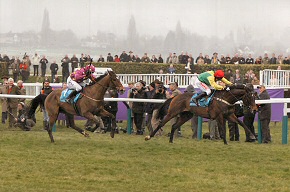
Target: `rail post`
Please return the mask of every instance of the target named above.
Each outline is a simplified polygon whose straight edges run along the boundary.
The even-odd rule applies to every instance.
[[[282,144],[288,144],[288,123],[287,108],[287,103],[284,103],[283,115],[282,126]]]
[[[202,117],[198,116],[198,125],[197,136],[198,140],[201,140],[202,138]]]

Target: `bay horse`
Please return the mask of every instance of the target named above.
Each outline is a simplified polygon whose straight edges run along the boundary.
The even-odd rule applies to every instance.
[[[235,122],[242,126],[245,130],[250,135],[250,139],[256,139],[255,137],[244,123],[235,116],[234,111],[234,106],[236,102],[242,100],[245,106],[250,106],[253,111],[257,110],[257,107],[255,103],[255,95],[249,88],[244,85],[235,85],[228,87],[231,90],[216,90],[213,94],[212,100],[210,104],[206,107],[190,106],[190,102],[192,97],[194,93],[184,93],[176,96],[165,101],[159,108],[157,118],[162,120],[155,130],[145,137],[145,140],[150,140],[156,134],[158,130],[162,128],[169,120],[178,115],[180,115],[176,123],[172,125],[169,142],[173,143],[173,137],[175,130],[195,115],[205,118],[212,119],[216,119],[218,124],[219,129],[222,138],[225,144],[227,144],[226,137],[225,123],[225,119],[230,121]],[[169,104],[168,113],[164,118],[168,106]]]
[[[94,115],[106,117],[113,119],[113,115],[104,109],[104,96],[106,91],[109,87],[114,88],[121,92],[126,91],[115,73],[112,71],[107,71],[106,73],[97,78],[93,78],[91,75],[92,84],[83,88],[82,97],[76,102],[77,112],[71,103],[63,102],[60,101],[60,97],[63,90],[60,89],[52,91],[45,99],[44,105],[49,117],[49,125],[47,129],[51,142],[55,142],[52,133],[52,128],[57,119],[60,112],[68,115],[69,122],[69,126],[71,127],[86,137],[89,137],[89,134],[82,129],[76,126],[74,120],[74,115],[78,115],[86,118],[94,122],[98,122]],[[110,134],[112,138],[114,137],[115,127],[113,127]]]

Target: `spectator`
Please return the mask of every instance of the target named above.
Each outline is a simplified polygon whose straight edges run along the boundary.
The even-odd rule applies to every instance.
[[[239,64],[239,59],[238,54],[237,52],[233,58],[232,57],[231,64]]]
[[[81,56],[80,60],[79,58],[80,68],[83,68],[85,64],[86,61],[87,63],[87,58],[82,52]]]
[[[60,83],[60,80],[58,76],[59,75],[55,75],[55,77],[53,81],[53,83]],[[63,82],[63,84],[66,84],[66,82]]]
[[[144,111],[145,107],[144,109],[145,104],[142,102],[133,102],[132,106],[132,110],[133,114],[134,123],[136,126],[137,131],[136,135],[143,135],[142,126]],[[130,93],[130,98],[146,99],[147,98],[144,90],[142,87],[142,84],[139,82],[138,81],[135,85],[135,89],[133,89],[131,95]]]
[[[101,54],[97,62],[105,62],[105,61],[102,55]]]
[[[17,110],[18,108],[18,114],[16,118],[15,119],[16,124],[14,125],[20,128],[24,131],[29,131],[31,130],[34,125],[35,127],[35,122],[33,120],[27,119],[26,108],[25,103],[21,102],[18,105]]]
[[[2,124],[6,124],[5,123],[7,119],[7,98],[1,97],[2,109]],[[0,94],[7,94],[8,92],[7,93],[8,89],[7,90],[8,82],[8,77],[6,76],[4,76],[0,79],[3,79],[3,83],[0,87]]]
[[[120,62],[128,62],[128,56],[126,52],[127,51],[123,51],[121,55],[120,56]]]
[[[32,76],[38,76],[39,74],[39,67],[40,57],[36,52],[35,54],[32,58],[32,63],[34,71],[34,75]]]
[[[58,69],[58,64],[56,64],[56,60],[54,60],[52,64],[51,62],[50,68],[51,72],[51,82],[55,82],[55,77],[57,74],[57,72],[59,68]]]
[[[229,53],[228,55],[227,53],[226,60],[226,64],[231,64],[231,60],[232,60]]]
[[[259,117],[261,122],[262,132],[262,143],[267,143],[271,142],[270,128],[269,126],[271,118],[271,104],[259,104]],[[270,99],[270,97],[264,85],[259,85],[258,88],[260,93],[259,95],[259,99],[264,100]]]
[[[163,83],[157,79],[153,82],[155,83],[155,87],[154,92],[152,96],[152,99],[166,99],[166,86],[165,88]],[[154,103],[152,107],[152,117],[151,121],[152,129],[156,129],[159,124],[159,120],[156,118],[159,107],[163,104],[161,103]],[[161,131],[159,132],[160,136],[162,134]]]
[[[211,60],[211,64],[220,64],[220,62],[218,58],[218,53],[214,52],[216,53],[213,53],[213,56]]]
[[[111,53],[108,53],[107,60],[107,62],[113,62],[114,60],[112,56],[111,57]]]
[[[254,121],[256,112],[251,110],[251,108],[247,106],[244,105],[243,107],[243,111],[244,115],[243,121],[245,124],[254,135],[257,135],[255,134]],[[255,140],[250,139],[250,135],[249,133],[245,131],[246,138],[245,142],[254,142]],[[254,92],[254,88],[252,84],[251,83],[247,83],[246,86],[247,87],[253,92]]]
[[[183,51],[182,51],[180,55],[178,57],[178,63],[181,64],[182,64],[184,54]],[[185,62],[184,64],[186,64]]]
[[[209,55],[205,55],[204,64],[211,64],[211,58],[210,60]]]
[[[181,63],[183,64],[187,64],[189,56],[187,52],[186,53],[186,54],[182,56],[182,59]],[[193,61],[193,60],[192,59],[192,61]]]
[[[245,64],[245,57],[244,59],[243,54],[240,54],[239,60],[239,64]]]
[[[20,73],[23,81],[24,83],[27,79],[28,81],[29,74],[30,76],[29,67],[30,61],[28,56],[26,56],[24,57],[22,62],[19,66]]]
[[[26,95],[26,89],[24,88],[23,81],[22,80],[18,80],[17,82],[17,86],[19,89],[20,94],[22,95]],[[23,98],[22,98],[18,100],[20,101],[18,102],[22,102],[25,103],[25,99]]]
[[[115,55],[114,62],[120,62],[120,58],[119,60],[118,55]]]
[[[277,60],[276,56],[275,58],[275,52],[274,54],[273,52],[272,57],[269,62],[269,64],[276,64]]]
[[[180,90],[178,88],[178,83],[176,82],[171,82],[167,85],[169,85],[169,89],[171,90],[171,95],[167,90],[166,95],[167,99],[169,98],[173,98],[178,95],[181,94],[182,94]],[[177,118],[179,117],[175,117],[170,120],[171,124],[172,125],[176,123],[177,122]],[[177,131],[178,129],[177,136],[182,136],[181,133],[181,128],[179,127],[178,126]]]
[[[74,69],[77,68],[78,68],[78,59],[75,54],[74,54],[72,58],[71,59],[71,71],[74,72]]]
[[[173,53],[172,63],[174,64],[178,64],[178,58],[176,54],[177,53]]]
[[[136,60],[135,56],[134,56],[132,51],[130,51],[129,54],[128,58],[128,62],[136,62]]]
[[[156,57],[154,56],[156,55],[152,55],[152,58],[150,60],[151,63],[157,63],[158,61]]]
[[[61,60],[62,64],[61,63],[62,71],[62,82],[66,82],[67,79],[69,75],[69,68],[70,58],[69,60],[68,55],[64,55],[66,56]]]
[[[187,72],[187,74],[191,74],[193,70],[193,64],[190,63],[192,62],[191,58],[188,58],[187,64],[186,64],[185,68]]]
[[[265,52],[264,57],[262,60],[262,64],[269,64],[270,62],[270,60],[267,53],[266,54]]]
[[[281,64],[279,65],[283,64],[283,62],[284,60],[282,55],[279,55],[276,61],[276,64]]]
[[[141,61],[140,57],[137,55],[135,56],[136,60],[136,63],[140,63]]]
[[[160,63],[164,63],[163,59],[161,55],[162,54],[159,54],[158,61],[156,62]]]
[[[152,103],[146,103],[145,112],[146,114],[147,112],[147,118],[146,122],[147,128],[149,132],[149,133],[153,132],[153,130],[151,122],[152,119],[153,109],[154,104]],[[148,99],[152,99],[154,94],[155,94],[155,83],[153,82],[149,84],[148,89],[146,92],[146,96]],[[159,90],[159,87],[156,88]]]
[[[169,53],[169,55],[166,60],[166,63],[169,64],[173,63],[173,57],[172,53]]]
[[[200,59],[204,60],[204,58],[201,52],[198,57],[196,59],[195,63],[198,63],[199,58]]]
[[[210,140],[219,140],[220,138],[220,136],[218,128],[217,121],[215,120],[209,119],[208,124],[209,130]]]
[[[205,62],[203,57],[200,57],[198,58],[196,63],[199,64],[204,64]]]
[[[249,54],[247,59],[246,60],[246,64],[254,64],[254,59],[253,59],[251,54]]]
[[[255,76],[254,75],[252,82],[251,80],[251,84],[256,85],[260,85],[260,80]]]
[[[256,58],[255,63],[256,64],[261,64],[262,62],[262,57],[260,56]]]
[[[16,98],[7,98],[7,108],[9,115],[9,128],[12,128],[13,124],[14,124],[15,118],[17,115],[18,99]],[[21,95],[19,88],[20,87],[15,86],[14,84],[14,80],[11,78],[9,78],[8,81],[8,86],[6,87],[7,91],[7,94],[16,95]]]
[[[45,77],[47,65],[48,61],[45,56],[44,54],[43,56],[39,63],[41,64],[41,76],[44,77]]]
[[[229,68],[225,74],[225,78],[227,79],[232,83],[234,83],[234,77],[232,76],[234,76],[231,69],[230,70]]]
[[[234,83],[238,84],[242,84],[243,80],[241,76],[240,72],[237,68],[235,75],[234,76]]]
[[[47,113],[44,105],[42,106],[41,106],[43,113],[43,126],[45,130],[47,130],[49,126],[49,118],[48,113]],[[43,88],[41,90],[41,94],[48,95],[53,91],[53,89],[50,85],[50,82],[49,81],[45,81],[43,84]]]
[[[150,63],[150,59],[147,54],[148,53],[144,53],[144,55],[141,59],[141,62],[146,63]]]
[[[221,64],[226,64],[226,59],[223,54],[221,54],[220,63]]]
[[[19,72],[19,66],[20,62],[16,59],[16,61],[15,59],[11,66],[12,70],[13,77],[14,81],[17,81],[18,80]]]
[[[106,117],[102,118],[104,125],[106,128],[105,132],[112,131],[107,127],[113,128],[113,125],[115,128],[115,132],[118,133],[119,133],[118,128],[116,122],[116,117],[118,110],[118,102],[116,101],[107,101],[109,102],[105,102],[104,109],[108,111],[110,113],[114,115],[114,119],[111,119],[111,125],[109,125],[110,122],[108,117]],[[116,89],[109,88],[108,90],[107,97],[110,98],[119,98],[118,93]],[[113,124],[114,122],[114,125]]]
[[[174,64],[170,64],[169,68],[168,69],[168,73],[171,74],[175,74],[176,72],[176,70],[173,65]]]

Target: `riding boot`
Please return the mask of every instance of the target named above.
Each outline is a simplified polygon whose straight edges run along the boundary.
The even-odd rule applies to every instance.
[[[74,90],[74,92],[73,90],[67,98],[66,101],[68,103],[70,103],[70,101],[73,97],[77,95],[78,91]]]
[[[197,106],[199,106],[198,101],[200,99],[207,95],[207,93],[205,92],[203,92],[196,97],[191,100],[195,103],[196,103]]]

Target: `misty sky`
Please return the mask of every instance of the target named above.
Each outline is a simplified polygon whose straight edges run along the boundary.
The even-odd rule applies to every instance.
[[[176,25],[178,20],[180,20],[182,28],[188,31],[202,35],[211,36],[215,35],[222,38],[232,30],[235,31],[244,27],[250,28],[257,36],[263,35],[278,36],[288,27],[290,27],[290,0],[0,0],[0,33],[5,33],[10,31],[15,32],[33,31],[40,32],[42,22],[44,9],[47,8],[50,18],[50,27],[54,30],[72,29],[78,37],[96,34],[98,30],[124,36],[126,35],[129,20],[132,14],[135,18],[138,33],[141,35],[147,34],[152,35],[160,35],[165,36],[169,30],[175,30]]]

